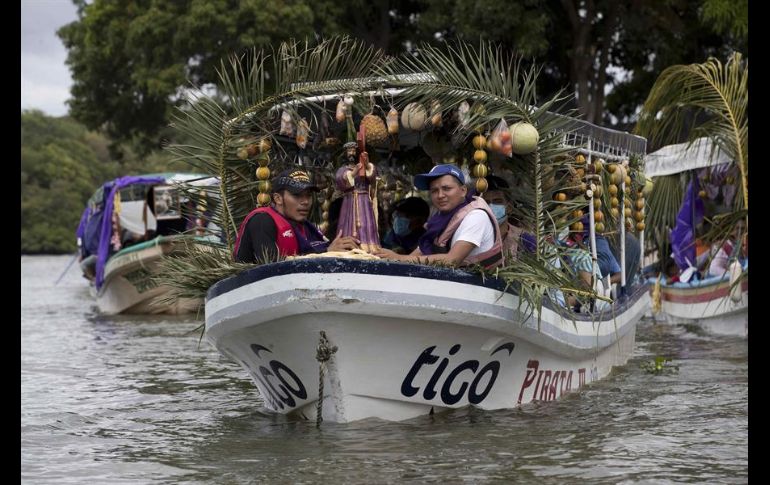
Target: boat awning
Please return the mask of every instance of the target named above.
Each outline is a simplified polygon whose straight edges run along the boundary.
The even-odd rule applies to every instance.
[[[645,157],[645,173],[647,177],[653,177],[673,174],[705,167],[732,162],[724,152],[717,148],[712,157],[711,141],[707,138],[698,138],[688,147],[689,143],[667,145]]]

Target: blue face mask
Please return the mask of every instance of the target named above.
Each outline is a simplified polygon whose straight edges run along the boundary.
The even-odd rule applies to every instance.
[[[394,233],[400,236],[404,236],[410,233],[410,219],[403,217],[395,216],[393,220],[393,229]]]
[[[507,218],[506,215],[506,210],[505,205],[497,204],[489,204],[490,207],[493,213],[497,220],[498,224],[505,222]]]

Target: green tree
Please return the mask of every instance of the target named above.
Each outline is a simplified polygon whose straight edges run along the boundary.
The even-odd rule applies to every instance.
[[[312,36],[314,25],[324,29],[325,23],[316,19],[309,2],[300,1],[278,2],[263,0],[192,0],[186,1],[142,0],[96,1],[86,4],[84,0],[76,0],[79,19],[61,28],[58,33],[68,51],[67,63],[73,76],[72,97],[69,103],[71,115],[90,129],[103,131],[115,142],[138,140],[141,151],[158,148],[169,132],[165,130],[172,107],[183,104],[185,87],[203,86],[214,81],[216,68],[222,58],[251,46],[261,46],[279,38]]]
[[[55,253],[75,251],[75,232],[86,201],[101,184],[118,176],[160,171],[172,171],[176,168],[188,168],[180,162],[172,162],[170,153],[160,152],[142,158],[128,149],[122,164],[111,158],[107,150],[110,140],[92,131],[68,117],[55,118],[47,116],[39,111],[22,111],[21,117],[21,253]]]
[[[490,0],[471,2],[460,0],[373,0],[295,0],[275,3],[268,0],[93,0],[75,0],[79,10],[79,19],[61,28],[59,34],[68,50],[68,61],[73,77],[71,115],[90,129],[105,132],[115,143],[134,142],[134,150],[141,153],[158,147],[173,136],[167,125],[173,108],[184,105],[188,87],[214,86],[220,60],[254,47],[261,48],[287,40],[346,34],[361,39],[391,55],[414,51],[416,44],[423,41],[439,45],[446,41],[461,40],[478,46],[480,41],[489,41],[520,54],[544,68],[538,79],[538,94],[548,96],[567,84],[576,92],[574,106],[587,121],[630,129],[651,85],[666,66],[721,55],[732,48],[746,53],[748,0]]]

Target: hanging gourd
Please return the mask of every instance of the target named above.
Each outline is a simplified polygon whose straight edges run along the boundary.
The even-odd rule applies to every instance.
[[[409,103],[402,112],[401,117],[401,124],[406,128],[417,131],[423,130],[425,128],[427,119],[427,113],[424,107],[417,103]]]

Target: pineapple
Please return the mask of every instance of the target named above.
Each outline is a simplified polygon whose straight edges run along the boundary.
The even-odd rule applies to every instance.
[[[387,146],[388,131],[383,120],[375,115],[370,113],[364,116],[361,123],[365,128],[366,144],[374,146]]]

